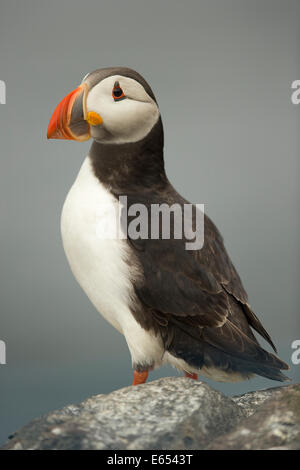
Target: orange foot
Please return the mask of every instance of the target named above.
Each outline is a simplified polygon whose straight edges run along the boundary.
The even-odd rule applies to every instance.
[[[135,370],[134,372],[134,376],[132,385],[137,385],[145,383],[148,377],[148,371],[139,372]]]
[[[198,375],[195,373],[189,373],[185,372],[184,376],[185,374],[185,378],[186,377],[196,380],[198,380]]]

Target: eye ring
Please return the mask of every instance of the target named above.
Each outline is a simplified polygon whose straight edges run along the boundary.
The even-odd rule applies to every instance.
[[[126,98],[126,97],[118,81],[117,80],[114,84],[114,86],[112,92],[113,99],[116,101],[120,101]]]

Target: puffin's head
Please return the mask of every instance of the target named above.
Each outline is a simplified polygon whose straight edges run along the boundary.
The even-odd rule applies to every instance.
[[[97,70],[85,76],[80,86],[66,96],[55,109],[49,124],[47,135],[48,139],[65,139],[81,141],[87,140],[91,137],[97,141],[110,144],[136,142],[144,138],[158,121],[160,116],[159,109],[152,91],[146,81],[136,71],[126,68],[107,68]]]

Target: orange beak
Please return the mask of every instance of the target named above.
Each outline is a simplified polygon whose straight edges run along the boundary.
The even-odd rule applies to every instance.
[[[88,85],[84,83],[67,95],[59,104],[56,108],[50,120],[47,133],[47,139],[63,139],[81,141],[87,141],[90,137],[90,126],[86,119],[86,101],[88,90]]]

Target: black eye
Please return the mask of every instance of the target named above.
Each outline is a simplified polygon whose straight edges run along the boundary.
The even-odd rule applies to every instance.
[[[115,101],[119,101],[125,99],[123,98],[127,98],[126,97],[121,87],[120,86],[119,82],[115,82],[114,87],[112,91],[112,95]]]
[[[122,96],[123,92],[124,91],[120,88],[115,88],[117,89],[114,89],[113,93],[114,97],[118,98]]]

